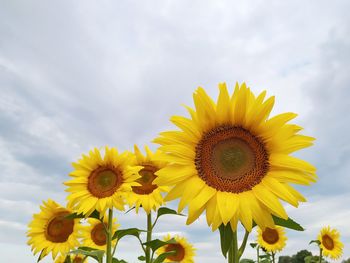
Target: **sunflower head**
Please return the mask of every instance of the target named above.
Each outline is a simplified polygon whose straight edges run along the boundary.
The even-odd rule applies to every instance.
[[[134,181],[139,178],[138,171],[143,167],[135,166],[135,158],[130,152],[126,152],[119,154],[116,148],[104,147],[104,155],[102,158],[100,151],[96,148],[87,155],[83,155],[81,159],[77,163],[73,163],[74,171],[69,174],[73,178],[65,183],[69,188],[65,190],[70,193],[67,198],[69,206],[79,213],[89,216],[95,209],[103,215],[108,208],[114,207],[120,210],[124,210],[124,206],[123,193],[131,191],[132,187],[139,185]]]
[[[285,234],[285,232],[284,228],[277,226],[274,228],[272,228],[266,227],[264,231],[260,228],[258,228],[258,232],[257,241],[259,245],[269,252],[275,252],[280,251],[285,247],[287,238]]]
[[[183,237],[177,236],[177,235],[173,237],[169,235],[168,235],[164,237],[164,241],[168,241],[173,238],[175,239],[176,243],[168,244],[162,247],[157,250],[157,254],[159,255],[166,252],[174,251],[176,252],[172,255],[168,256],[164,262],[170,262],[189,263],[193,263],[194,261],[195,250],[191,244]]]
[[[108,224],[107,219],[109,218],[105,216],[102,223],[101,220],[100,220],[93,218],[89,218],[87,221],[88,224],[80,227],[80,235],[82,239],[83,246],[89,247],[101,250],[106,250],[107,239],[106,230],[104,230],[108,228]],[[113,233],[118,229],[119,225],[116,221],[116,218],[113,218],[112,229],[112,233]],[[115,244],[117,240],[113,240],[111,245],[115,245]]]
[[[232,95],[229,94],[225,84],[219,84],[220,93],[217,102],[213,101],[201,87],[193,94],[195,109],[187,107],[190,117],[174,116],[170,119],[180,130],[163,132],[154,141],[160,145],[163,152],[162,159],[170,164],[156,173],[158,177],[153,181],[159,185],[174,186],[165,199],[166,202],[180,197],[179,212],[188,204],[188,224],[193,223],[205,210],[208,224],[215,230],[221,225],[230,223],[234,231],[237,226],[239,220],[249,232],[252,228],[253,221],[263,228],[267,227],[274,228],[273,215],[286,219],[288,216],[280,201],[284,201],[296,206],[306,199],[290,185],[291,183],[306,185],[316,181],[315,168],[311,164],[289,155],[294,151],[313,145],[314,138],[298,134],[301,127],[287,123],[297,115],[293,113],[285,113],[269,118],[274,104],[274,97],[266,98],[266,91],[256,97],[245,84],[237,85]]]
[[[140,184],[137,186],[132,186],[132,191],[126,194],[125,196],[130,206],[135,205],[136,211],[137,213],[140,207],[142,207],[148,215],[153,208],[154,212],[159,206],[163,204],[163,198],[161,194],[163,192],[168,192],[168,186],[159,186],[153,182],[156,177],[157,177],[156,172],[162,168],[166,167],[166,163],[158,160],[160,153],[158,150],[154,154],[146,145],[145,148],[146,155],[143,155],[137,146],[135,144],[134,149],[136,160],[136,165],[144,167],[139,171],[140,178],[135,181]]]
[[[340,233],[336,229],[332,229],[328,226],[323,228],[320,232],[318,236],[318,240],[320,241],[320,246],[323,252],[323,255],[330,258],[335,260],[340,258],[343,252],[343,244],[340,240]]]
[[[34,219],[30,222],[27,234],[29,238],[28,243],[32,248],[32,251],[36,254],[42,250],[40,258],[44,257],[48,254],[52,252],[52,258],[55,259],[58,254],[66,255],[70,249],[79,246],[78,237],[79,219],[69,219],[65,217],[72,213],[70,210],[61,206],[52,200],[49,199],[47,202],[43,202],[40,213],[34,215]]]

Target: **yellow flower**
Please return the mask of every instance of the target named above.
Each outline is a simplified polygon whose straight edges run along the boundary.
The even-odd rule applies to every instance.
[[[275,228],[268,228],[268,227],[263,231],[259,226],[258,231],[258,236],[257,240],[258,244],[269,252],[275,252],[280,251],[285,247],[287,238],[285,235],[285,231],[284,228],[276,226]]]
[[[42,251],[40,258],[42,258],[52,252],[52,257],[54,260],[59,253],[66,255],[71,249],[79,246],[78,237],[79,219],[67,219],[66,216],[72,213],[70,210],[61,206],[52,200],[49,199],[47,202],[43,202],[43,206],[41,206],[41,212],[37,214],[34,214],[33,219],[29,225],[29,229],[26,235],[29,237],[28,244],[32,247],[32,251],[36,254],[41,251]]]
[[[164,241],[168,241],[173,238],[175,239],[176,243],[172,244],[168,244],[162,247],[157,250],[157,254],[159,255],[163,253],[172,251],[176,251],[177,252],[173,255],[167,257],[164,262],[170,262],[189,263],[193,263],[195,259],[193,259],[195,254],[194,252],[195,250],[191,244],[187,242],[187,240],[183,237],[176,236],[172,237],[168,235],[164,237]]]
[[[105,147],[105,151],[104,158],[101,157],[100,151],[96,148],[87,155],[83,155],[81,159],[77,163],[73,163],[74,171],[69,174],[73,179],[64,183],[69,187],[66,191],[71,193],[67,196],[69,206],[79,213],[89,216],[95,209],[103,215],[108,208],[114,207],[120,210],[124,210],[124,206],[123,193],[132,191],[130,187],[140,185],[134,181],[140,177],[138,171],[143,167],[134,166],[135,160],[134,156],[129,152],[118,154],[117,149]]]
[[[191,117],[173,116],[171,120],[180,130],[163,132],[154,142],[161,144],[160,148],[165,154],[161,159],[171,164],[156,173],[155,183],[161,185],[176,186],[166,195],[165,202],[181,197],[178,209],[180,213],[188,204],[188,217],[187,224],[192,224],[205,209],[208,224],[215,230],[222,224],[231,224],[231,229],[236,230],[238,220],[251,232],[253,220],[261,227],[274,227],[273,214],[287,220],[288,216],[280,201],[285,201],[297,207],[300,201],[306,201],[304,197],[292,187],[290,183],[306,185],[316,181],[315,167],[300,159],[290,156],[292,152],[312,145],[314,138],[298,134],[302,127],[286,123],[297,116],[293,113],[284,113],[271,118],[269,116],[274,104],[274,97],[265,99],[266,91],[256,97],[245,84],[236,87],[232,97],[228,92],[225,84],[219,84],[220,93],[216,104],[201,87],[193,94],[195,109],[187,107]]]
[[[87,219],[88,225],[80,227],[83,246],[88,247],[89,247],[101,250],[106,250],[107,237],[106,235],[105,228],[108,228],[108,217],[104,217],[104,223],[103,223],[99,220],[92,218]],[[116,223],[116,218],[113,218],[112,229],[112,233],[113,233],[117,230],[119,226],[120,225]],[[117,240],[116,239],[112,241],[112,246],[114,246]]]
[[[72,254],[70,255],[70,259],[71,261],[69,262],[76,263],[84,263],[82,262],[87,263],[88,261],[88,260],[84,255],[78,254]],[[55,263],[65,263],[66,255],[60,255],[60,256],[56,258]],[[85,261],[84,259],[85,257]]]
[[[147,146],[145,147],[146,155],[145,157],[140,151],[139,149],[135,144],[134,150],[137,162],[136,164],[143,167],[139,172],[141,178],[137,179],[137,181],[141,186],[132,186],[132,192],[126,194],[126,198],[130,206],[135,205],[136,211],[137,213],[141,205],[148,215],[153,208],[155,212],[158,207],[164,203],[163,198],[161,194],[163,192],[168,192],[169,188],[165,186],[159,187],[155,184],[153,182],[156,177],[155,172],[166,166],[166,162],[156,161],[160,153],[158,150],[154,154]]]
[[[321,243],[320,246],[323,252],[323,256],[329,257],[335,260],[339,258],[342,255],[343,251],[343,244],[340,240],[340,234],[336,229],[332,229],[328,226],[322,229],[319,234],[318,239]]]

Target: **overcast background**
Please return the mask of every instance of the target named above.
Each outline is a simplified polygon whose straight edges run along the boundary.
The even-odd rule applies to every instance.
[[[168,120],[172,114],[186,114],[181,104],[192,105],[192,93],[197,86],[203,86],[212,96],[217,97],[219,82],[226,82],[232,91],[235,82],[246,82],[256,93],[266,89],[269,95],[276,95],[275,114],[291,110],[299,114],[296,123],[305,127],[304,133],[317,138],[316,145],[297,154],[315,165],[318,169],[319,181],[310,187],[299,188],[309,201],[297,208],[286,207],[291,216],[307,229],[302,233],[288,232],[289,241],[282,255],[291,255],[305,248],[317,253],[316,247],[308,245],[309,240],[314,239],[322,227],[328,224],[340,230],[341,240],[345,243],[344,258],[350,257],[350,195],[349,191],[350,153],[349,139],[350,129],[350,28],[350,1],[237,1],[34,1],[0,0],[0,249],[2,262],[37,262],[26,243],[25,231],[33,213],[37,213],[42,200],[51,198],[63,203],[66,197],[62,183],[68,179],[67,175],[72,169],[70,164],[92,148],[107,145],[116,146],[122,150],[131,149],[133,144],[146,145],[160,132],[173,127]],[[212,233],[206,225],[205,218],[201,218],[189,227],[184,225],[185,219],[169,216],[160,220],[156,235],[161,236],[164,232],[171,231],[185,235],[197,249],[196,263],[225,262],[220,252],[218,233]],[[141,252],[136,241],[127,237],[116,250],[119,257],[134,263]],[[122,227],[145,226],[145,216],[130,214],[118,217]],[[245,257],[255,258],[255,251],[247,247]],[[255,239],[255,233],[249,238],[252,243]]]

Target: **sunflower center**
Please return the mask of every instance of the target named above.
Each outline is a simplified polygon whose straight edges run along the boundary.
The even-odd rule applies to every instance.
[[[213,129],[205,134],[196,146],[196,152],[195,163],[199,176],[210,186],[218,190],[229,192],[238,193],[250,190],[261,181],[268,171],[268,154],[262,141],[247,130],[241,127],[235,126],[224,125]]]
[[[70,213],[68,212],[61,212],[57,214],[49,221],[49,222],[46,229],[45,236],[46,234],[46,239],[50,241],[55,243],[59,243],[66,242],[71,234],[73,233],[74,224],[74,220],[72,219],[67,219],[66,216]]]
[[[165,249],[165,252],[175,251],[175,254],[169,256],[166,258],[172,261],[178,262],[184,259],[185,255],[185,250],[183,246],[178,243],[174,244],[168,244]]]
[[[324,235],[323,237],[322,235],[322,243],[326,249],[327,248],[328,250],[332,250],[334,247],[334,243],[333,239],[329,236],[328,235]]]
[[[142,185],[138,186],[132,186],[132,191],[137,194],[144,195],[146,195],[152,193],[158,186],[154,184],[152,184],[154,180],[156,177],[155,173],[158,169],[155,167],[151,165],[145,165],[143,169],[139,171],[139,173],[141,177],[135,181]]]
[[[82,258],[78,256],[76,256],[73,261],[73,263],[82,263],[83,262],[83,258]]]
[[[90,174],[90,175],[88,179],[88,188],[91,194],[99,198],[109,197],[109,196],[113,195],[122,183],[123,178],[122,177],[122,173],[117,168],[113,167],[100,167],[96,169]]]
[[[103,223],[99,223],[92,229],[91,234],[91,238],[96,245],[101,246],[105,245],[106,243],[106,234]]]
[[[279,239],[279,235],[277,230],[276,229],[272,229],[267,227],[263,232],[262,235],[263,240],[267,243],[269,244],[273,244],[277,243]]]

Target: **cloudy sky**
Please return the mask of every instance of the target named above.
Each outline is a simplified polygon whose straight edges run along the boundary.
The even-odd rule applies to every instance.
[[[291,216],[307,229],[302,233],[287,232],[290,240],[282,254],[293,254],[304,248],[317,252],[316,248],[308,245],[308,241],[315,238],[320,228],[328,224],[340,230],[345,247],[344,258],[350,258],[350,194],[348,190],[350,181],[350,116],[348,112],[350,104],[350,1],[342,1],[234,1],[102,1],[38,1],[0,0],[0,227],[1,257],[4,262],[36,262],[26,243],[25,231],[33,213],[38,212],[41,201],[51,198],[63,203],[66,197],[62,183],[72,169],[70,164],[94,146],[112,145],[122,150],[132,149],[133,144],[146,145],[161,131],[172,128],[168,118],[175,114],[185,114],[182,104],[192,105],[192,93],[197,86],[202,86],[215,98],[218,93],[217,84],[225,81],[232,90],[236,81],[246,82],[256,93],[266,89],[270,95],[276,95],[275,114],[285,111],[298,112],[297,124],[305,126],[305,134],[317,137],[316,145],[297,154],[315,165],[318,169],[319,181],[311,187],[299,188],[309,201],[297,208],[286,207]],[[210,232],[203,217],[190,226],[184,226],[184,219],[170,216],[160,221],[156,236],[170,230],[185,235],[197,248],[196,262],[226,262],[219,253],[219,234]],[[135,240],[126,238],[117,250],[118,256],[136,263],[135,250],[139,250]],[[145,226],[145,216],[131,214],[118,216],[122,227]],[[244,256],[254,258],[254,251],[248,248]]]

